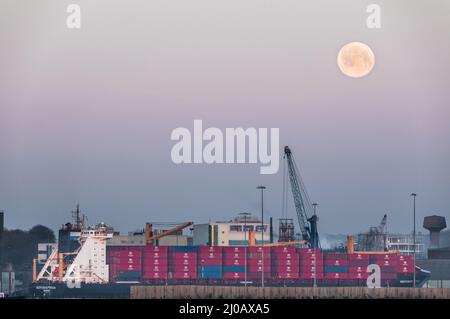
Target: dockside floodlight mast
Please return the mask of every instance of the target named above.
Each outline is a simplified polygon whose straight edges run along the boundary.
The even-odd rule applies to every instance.
[[[301,234],[303,240],[306,240],[310,248],[319,248],[320,246],[317,225],[318,218],[314,211],[313,207],[300,176],[299,171],[296,165],[291,151],[289,147],[285,145],[284,152],[288,166],[288,170],[291,187],[292,192]]]

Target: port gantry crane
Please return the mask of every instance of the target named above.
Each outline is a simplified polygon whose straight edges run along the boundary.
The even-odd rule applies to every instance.
[[[291,151],[289,147],[285,145],[284,150],[285,158],[287,162],[289,178],[299,225],[302,237],[303,240],[307,241],[310,248],[319,248],[320,246],[317,224],[318,218],[314,211],[313,206],[306,191],[306,189],[303,183]]]

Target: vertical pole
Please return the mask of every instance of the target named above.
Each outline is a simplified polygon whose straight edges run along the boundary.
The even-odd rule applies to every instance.
[[[37,260],[35,257],[33,260],[33,282],[36,282],[37,278]]]
[[[244,248],[245,259],[244,260],[244,269],[245,267],[244,277],[245,287],[247,287],[247,251],[246,234],[246,223],[247,215],[245,215],[244,218],[244,243],[246,243],[245,247]]]
[[[59,267],[59,273],[58,271],[59,280],[62,281],[63,277],[63,254],[61,253],[58,254],[59,260],[58,259]]]
[[[413,193],[411,195],[413,198],[413,263],[414,267],[413,272],[413,287],[416,288],[416,268],[415,270],[416,264],[416,198],[417,194]]]
[[[262,266],[261,283],[261,287],[264,288],[264,201],[263,192],[266,187],[264,186],[258,186],[257,189],[261,189],[261,246]]]
[[[263,213],[264,211],[263,191],[263,187],[261,190],[261,227],[262,225],[261,232],[261,237],[262,255],[262,286],[264,289],[264,217]]]
[[[317,264],[317,259],[316,248],[317,244],[316,241],[316,237],[314,234],[313,241],[313,246],[314,252],[315,268],[313,280],[313,286],[314,288],[317,287],[317,269],[318,271]],[[316,215],[316,209],[318,205],[317,203],[313,203],[314,211],[314,215]]]

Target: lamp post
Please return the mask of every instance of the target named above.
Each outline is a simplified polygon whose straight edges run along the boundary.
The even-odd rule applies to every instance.
[[[316,239],[317,241],[316,236],[314,236],[314,240],[313,244],[314,252],[315,268],[313,280],[313,287],[316,288],[317,286],[317,264],[316,247],[317,246]],[[317,209],[318,203],[313,203],[312,205],[314,209],[314,215],[316,215],[316,211]]]
[[[247,218],[250,214],[251,213],[244,212],[243,213],[239,213],[239,215],[244,216],[244,244],[245,242],[244,252],[245,256],[244,261],[244,269],[245,267],[244,276],[244,284],[246,288],[247,286],[247,249],[248,243],[246,243],[246,241],[247,223],[246,225]]]
[[[263,220],[264,214],[263,215],[264,209],[264,195],[263,197],[264,190],[266,187],[261,185],[256,188],[261,190],[261,248],[262,264],[261,287],[264,288],[264,244],[263,246],[264,240],[264,218]]]
[[[417,194],[415,193],[411,193],[411,195],[409,195],[413,197],[413,263],[414,267],[413,272],[413,286],[415,289],[416,285],[416,269],[415,271],[416,263],[416,198]]]

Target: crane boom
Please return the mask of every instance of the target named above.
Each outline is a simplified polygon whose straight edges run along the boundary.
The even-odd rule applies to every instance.
[[[167,230],[155,235],[153,235],[152,228],[152,224],[148,223],[146,225],[146,243],[151,245],[153,241],[156,241],[164,237],[178,232],[189,226],[193,225],[193,222],[187,222],[180,225]]]
[[[315,248],[320,247],[317,229],[317,223],[318,219],[316,215],[314,214],[311,202],[301,179],[291,151],[289,147],[285,145],[284,152],[288,167],[289,178],[295,206],[300,229],[303,240],[308,241],[310,247]]]

